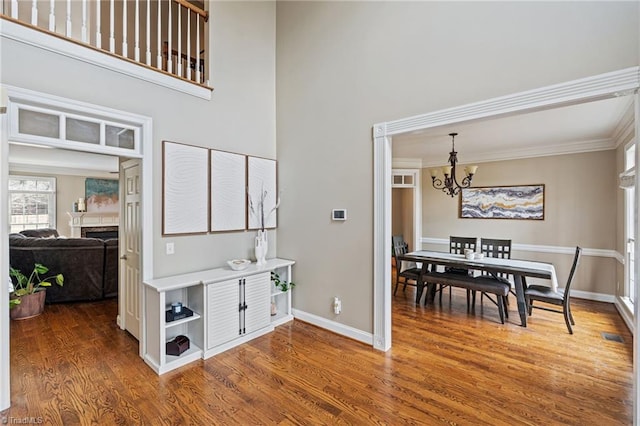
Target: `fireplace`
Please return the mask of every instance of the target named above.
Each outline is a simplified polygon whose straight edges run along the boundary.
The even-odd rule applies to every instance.
[[[108,239],[118,238],[118,226],[110,226],[106,227],[81,227],[81,238],[97,238],[105,240]]]

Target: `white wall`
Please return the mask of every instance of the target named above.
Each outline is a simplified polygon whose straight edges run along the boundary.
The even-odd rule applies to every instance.
[[[365,331],[372,332],[373,302],[373,155],[371,129],[373,124],[615,70],[638,64],[638,4],[629,2],[492,2],[277,2],[277,126],[280,181],[287,193],[279,212],[278,255],[296,259],[296,290],[293,294],[295,308]],[[329,213],[336,206],[347,207],[349,220],[341,224],[331,223]],[[331,313],[331,298],[337,294],[343,298],[343,312],[338,318]]]

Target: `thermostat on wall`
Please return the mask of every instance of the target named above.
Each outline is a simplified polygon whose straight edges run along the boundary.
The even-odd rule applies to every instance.
[[[347,210],[345,209],[333,209],[332,212],[332,220],[336,220],[343,221],[347,219]]]

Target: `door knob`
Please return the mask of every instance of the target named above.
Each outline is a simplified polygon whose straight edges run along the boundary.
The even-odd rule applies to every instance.
[[[125,260],[127,260],[127,255],[125,254],[121,256],[120,255],[120,259]]]

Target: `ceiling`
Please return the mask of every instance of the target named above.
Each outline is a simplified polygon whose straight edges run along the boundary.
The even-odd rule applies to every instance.
[[[392,152],[394,162],[400,160],[414,161],[420,160],[422,168],[446,165],[452,143],[449,134],[456,131],[455,146],[460,164],[479,163],[493,161],[612,149],[616,148],[616,137],[626,117],[633,116],[633,96],[622,96],[564,107],[497,118],[464,122],[425,130],[393,137]]]

